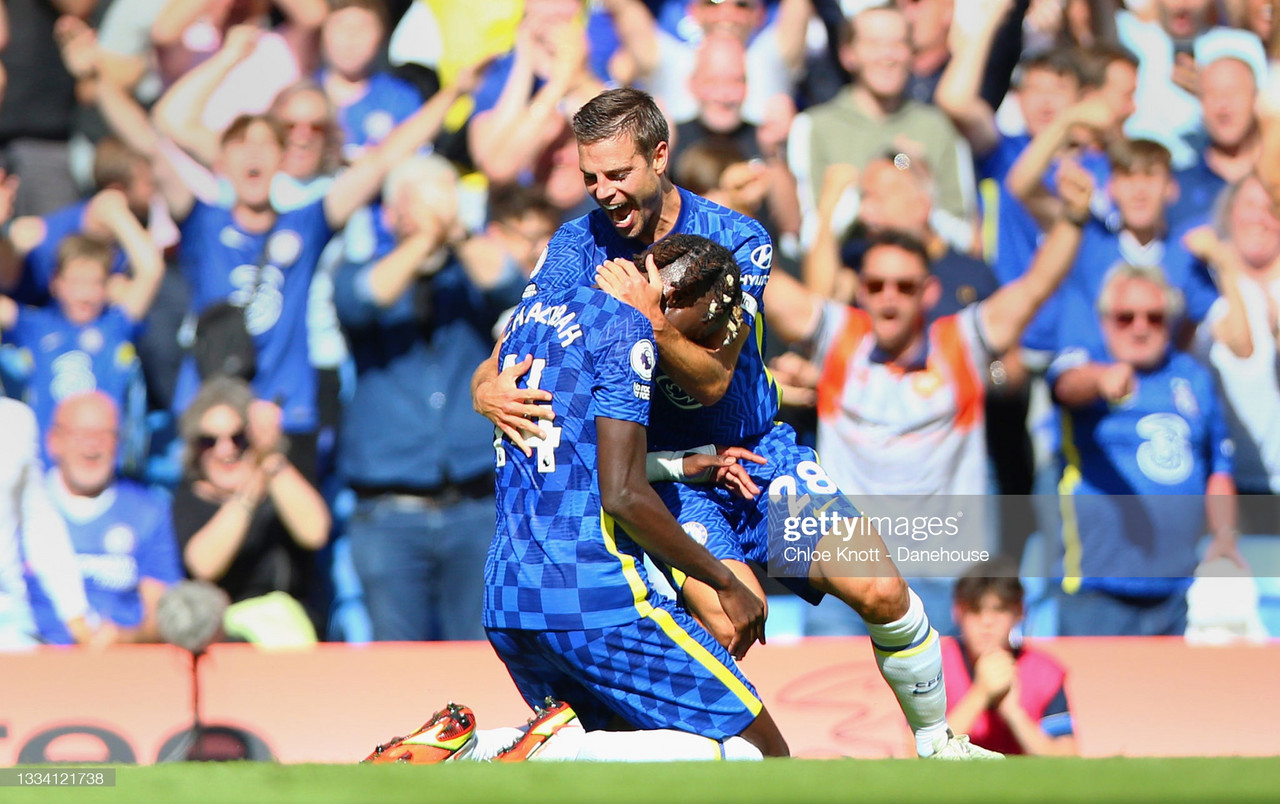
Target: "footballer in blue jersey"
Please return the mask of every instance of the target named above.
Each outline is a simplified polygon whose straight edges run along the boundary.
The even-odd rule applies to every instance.
[[[1122,266],[1109,275],[1099,303],[1106,345],[1102,350],[1067,349],[1054,361],[1050,374],[1056,400],[1062,405],[1062,451],[1066,466],[1060,487],[1064,501],[1063,544],[1063,633],[1181,634],[1185,623],[1185,590],[1198,562],[1196,545],[1207,528],[1214,537],[1207,556],[1237,558],[1232,516],[1224,515],[1221,500],[1233,500],[1231,450],[1211,374],[1190,357],[1171,348],[1171,327],[1179,302],[1159,268]],[[1110,632],[1108,623],[1094,622],[1085,627],[1071,612],[1080,593],[1100,593],[1130,609],[1154,608],[1158,601],[1168,601],[1167,619],[1157,627]],[[1135,628],[1125,617],[1117,616],[1114,628]]]
[[[488,636],[524,698],[534,707],[549,696],[570,703],[586,729],[603,729],[618,718],[641,729],[678,729],[722,742],[739,735],[767,755],[786,755],[786,746],[763,705],[724,647],[682,610],[651,591],[643,565],[642,550],[713,585],[737,631],[729,649],[741,653],[758,637],[764,616],[758,600],[725,566],[684,534],[646,481],[644,465],[648,408],[657,359],[650,326],[641,314],[596,289],[580,286],[531,296],[518,305],[504,331],[499,356],[505,366],[525,364],[524,389],[550,391],[554,418],[528,443],[528,455],[501,436],[497,441],[498,526],[486,565],[485,624]],[[707,338],[724,337],[734,305],[707,310],[713,300],[737,292],[736,270],[692,277],[684,295],[672,304],[693,310]]]
[[[47,478],[50,496],[67,525],[92,614],[114,641],[141,642],[159,641],[155,625],[156,607],[164,589],[183,578],[168,500],[162,494],[114,475],[118,438],[118,418],[114,403],[100,392],[72,395],[59,406],[48,440],[57,467]],[[76,643],[35,578],[28,577],[32,606],[42,640],[55,644]]]

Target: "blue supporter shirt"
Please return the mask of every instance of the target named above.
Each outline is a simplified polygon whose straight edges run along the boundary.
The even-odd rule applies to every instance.
[[[252,384],[257,397],[278,403],[283,409],[283,426],[286,432],[305,432],[317,428],[316,376],[308,354],[306,316],[310,285],[321,254],[332,235],[321,199],[300,207],[280,212],[276,223],[268,233],[248,233],[235,222],[229,208],[197,203],[181,226],[182,238],[179,260],[190,287],[193,307],[198,313],[216,302],[249,303],[245,321],[257,347],[257,374]],[[186,362],[175,402],[178,409],[185,407],[199,386],[192,361]]]
[[[543,424],[548,438],[528,440],[534,454],[528,458],[504,438],[496,442],[497,527],[486,562],[484,624],[488,628],[551,630],[576,630],[606,627],[636,620],[649,592],[640,548],[602,511],[598,477],[597,417],[646,424],[656,357],[651,326],[641,313],[596,289],[579,286],[526,299],[516,308],[506,327],[499,359],[504,366],[532,355],[534,365],[521,381],[527,387],[551,391],[556,418]]]
[[[1167,360],[1150,372],[1137,372],[1135,393],[1117,406],[1101,400],[1085,409],[1062,410],[1062,452],[1065,468],[1060,490],[1072,515],[1064,515],[1064,589],[1096,589],[1122,595],[1159,597],[1185,590],[1197,564],[1196,543],[1205,534],[1205,492],[1210,474],[1232,471],[1231,446],[1210,372],[1185,353],[1171,352]],[[1058,356],[1050,373],[1051,380],[1070,368],[1101,357],[1084,349],[1071,349]]]
[[[1108,273],[1116,264],[1144,262],[1122,246],[1121,236],[1108,230],[1096,222],[1091,222],[1085,229],[1076,260],[1055,296],[1056,305],[1052,314],[1057,334],[1056,340],[1049,343],[1056,352],[1076,346],[1095,351],[1103,349],[1103,334],[1095,308]],[[1183,231],[1173,231],[1162,246],[1154,252],[1169,284],[1182,292],[1185,302],[1185,315],[1193,324],[1201,322],[1218,296],[1216,287],[1205,264],[1190,254],[1182,244]]]
[[[338,110],[338,120],[344,136],[343,154],[349,159],[357,157],[365,148],[379,144],[395,127],[416,112],[423,102],[421,95],[412,84],[389,73],[377,72],[370,76],[366,91],[360,98]],[[326,70],[322,70],[318,77],[319,84],[323,85]]]
[[[170,585],[182,579],[169,502],[163,494],[128,480],[118,480],[94,501],[93,509],[81,517],[60,502],[65,495],[55,471],[49,478],[51,494],[66,522],[92,613],[102,619],[128,628],[140,626],[144,611],[137,585],[145,577]],[[36,580],[29,576],[28,581],[33,609],[41,637],[52,644],[72,644],[74,640],[54,611],[52,604]]]
[[[519,302],[525,278],[512,264],[505,278],[489,290],[478,289],[468,278],[462,265],[454,258],[430,279],[419,279],[392,304],[382,309],[373,302],[368,277],[374,262],[342,264],[334,279],[334,303],[357,366],[356,393],[346,406],[338,454],[341,473],[350,483],[367,487],[433,488],[449,481],[466,481],[491,473],[493,426],[472,409],[469,390],[472,372],[493,350],[493,327],[501,313]],[[391,250],[386,246],[377,253],[379,258]]]
[[[1227,181],[1210,169],[1206,162],[1202,153],[1194,164],[1187,168],[1175,172],[1174,176],[1179,188],[1178,199],[1167,209],[1166,218],[1171,228],[1180,228],[1205,219],[1213,210],[1218,196],[1227,186]]]
[[[41,243],[31,250],[25,257],[22,277],[11,296],[20,303],[43,306],[50,302],[48,286],[57,268],[57,254],[61,243],[68,235],[83,234],[83,219],[90,200],[84,200],[62,208],[43,217],[45,235]],[[127,262],[122,250],[113,247],[112,273],[121,273],[127,270]]]
[[[129,412],[136,406],[135,394],[141,390],[142,375],[133,340],[140,328],[119,308],[111,305],[93,322],[77,325],[68,320],[57,305],[41,308],[21,307],[14,328],[6,335],[18,349],[27,372],[25,400],[35,412],[41,433],[47,433],[60,400],[77,393],[99,390],[111,397],[122,411]],[[49,459],[42,439],[42,451]]]
[[[651,450],[670,450],[688,448],[708,443],[737,444],[768,432],[778,411],[779,390],[763,363],[765,331],[763,293],[772,261],[772,245],[766,230],[756,221],[679,188],[681,209],[671,234],[701,235],[731,250],[740,266],[743,286],[743,324],[752,331],[739,356],[729,389],[717,404],[703,407],[659,370],[653,381],[659,392],[654,395],[649,444]],[[597,209],[562,226],[553,237],[530,285],[538,293],[594,284],[597,267],[610,258],[635,259],[645,248],[644,244],[620,237],[604,212]]]

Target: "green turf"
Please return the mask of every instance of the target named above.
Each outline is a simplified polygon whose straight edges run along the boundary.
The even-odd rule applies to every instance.
[[[787,760],[752,763],[478,765],[465,763],[427,767],[241,764],[184,764],[118,769],[115,789],[0,790],[0,802],[166,802],[196,802],[337,804],[411,802],[438,804],[503,801],[607,804],[685,802],[762,803],[875,802],[879,804],[1033,801],[1038,802],[1274,802],[1280,800],[1280,759],[1109,759],[1099,760],[1014,758],[1003,762],[946,764],[915,761]]]

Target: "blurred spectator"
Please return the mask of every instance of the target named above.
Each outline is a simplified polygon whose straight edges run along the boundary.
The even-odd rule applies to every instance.
[[[1253,68],[1243,58],[1224,52],[1200,67],[1200,97],[1208,143],[1198,154],[1194,163],[1175,174],[1179,196],[1167,213],[1172,227],[1201,218],[1212,208],[1214,200],[1227,185],[1244,177],[1251,171],[1261,151],[1261,137],[1254,109],[1257,97],[1258,82]]]
[[[910,26],[912,47],[911,74],[906,93],[907,97],[922,103],[932,103],[935,90],[950,57],[949,38],[955,7],[955,0],[897,0],[896,5],[901,8]],[[995,22],[1000,24],[1002,15],[997,14]]]
[[[38,446],[39,436],[34,414],[27,406],[16,400],[0,397],[0,650],[13,650],[37,645],[37,631],[24,578],[24,563],[32,575],[39,579],[57,617],[62,621],[77,643],[89,643],[96,634],[87,622],[88,605],[66,526],[50,499],[44,481]]]
[[[167,0],[112,0],[107,4],[98,29],[97,38],[101,48],[101,61],[97,67],[108,80],[124,88],[145,102],[153,102],[160,94],[163,88],[153,53],[151,30],[155,20],[167,4]]]
[[[1055,360],[1049,375],[1055,398],[1062,407],[1063,499],[1063,578],[1059,606],[1059,632],[1063,635],[1182,635],[1186,628],[1186,589],[1198,563],[1196,546],[1207,526],[1213,538],[1204,560],[1227,557],[1243,565],[1236,548],[1236,517],[1229,442],[1210,373],[1189,356],[1172,349],[1170,325],[1181,312],[1182,298],[1158,267],[1118,265],[1109,272],[1097,302],[1106,350],[1066,349]]]
[[[1125,264],[1158,267],[1183,298],[1185,318],[1169,322],[1178,342],[1186,343],[1194,326],[1203,320],[1218,294],[1204,264],[1183,245],[1183,232],[1171,232],[1165,221],[1165,209],[1178,192],[1172,180],[1169,151],[1158,143],[1147,140],[1113,142],[1108,153],[1110,180],[1106,192],[1115,211],[1106,225],[1094,219],[1088,223],[1074,266],[1063,288],[1054,301],[1057,306],[1046,310],[1038,320],[1056,317],[1053,339],[1045,342],[1043,348],[1059,350],[1072,346],[1100,348],[1103,340],[1095,308],[1107,271],[1114,265]]]
[[[812,342],[815,362],[822,368],[818,384],[819,448],[826,470],[846,494],[981,495],[988,491],[983,409],[989,362],[1015,344],[1023,327],[1065,275],[1078,240],[1091,186],[1084,171],[1064,171],[1059,181],[1070,211],[1048,234],[1031,270],[1020,280],[1004,286],[989,298],[926,325],[927,310],[939,303],[939,281],[929,273],[929,254],[912,236],[892,231],[871,235],[863,259],[858,293],[859,309],[819,298],[777,273],[770,279],[770,324],[787,342]],[[922,595],[943,624],[950,604],[950,590],[943,584],[936,594]]]
[[[1245,32],[1215,27],[1219,8],[1210,0],[1153,0],[1156,12],[1155,20],[1144,20],[1132,11],[1122,10],[1115,15],[1120,43],[1142,56],[1135,96],[1136,112],[1126,129],[1132,136],[1162,137],[1173,153],[1174,163],[1179,169],[1191,166],[1195,157],[1194,141],[1201,129],[1202,118],[1200,101],[1202,68],[1211,61],[1204,47],[1223,37],[1241,42],[1241,46],[1256,51],[1261,62],[1261,49],[1253,36]]]
[[[500,313],[518,302],[528,277],[512,257],[493,253],[496,242],[458,241],[456,173],[443,158],[430,155],[398,166],[386,179],[383,213],[396,241],[367,264],[348,263],[341,268],[336,279],[338,312],[356,359],[358,379],[355,395],[347,407],[340,452],[341,470],[360,500],[348,526],[354,565],[360,577],[377,641],[482,639],[483,565],[494,522],[492,427],[470,409],[470,379],[475,367],[493,350],[491,331]]]
[[[63,65],[54,36],[55,21],[63,14],[86,18],[92,13],[97,0],[8,0],[0,14],[0,60],[6,79],[3,83],[3,99],[0,103],[0,154],[8,171],[25,180],[18,195],[16,213],[20,215],[44,215],[74,202],[79,196],[70,173],[68,139],[71,134],[76,101],[76,83]],[[19,35],[10,37],[11,29]]]
[[[930,274],[939,281],[941,293],[937,304],[927,312],[927,323],[988,297],[998,285],[987,263],[957,250],[933,228],[935,183],[926,160],[892,152],[872,157],[860,174],[851,166],[837,163],[827,169],[820,206],[819,234],[804,261],[805,283],[822,296],[853,304],[855,300],[858,280],[854,271],[860,264],[868,233],[889,230],[905,231],[925,244],[930,258]],[[845,232],[847,237],[838,240],[834,232]],[[950,220],[944,216],[940,220],[944,226]]]
[[[0,295],[0,328],[21,352],[29,372],[25,396],[35,411],[43,434],[49,430],[57,404],[72,394],[101,389],[121,409],[140,417],[144,408],[139,364],[133,342],[154,298],[165,268],[159,252],[129,209],[124,193],[109,189],[96,196],[87,217],[98,221],[120,242],[132,268],[132,276],[111,279],[112,253],[110,247],[86,235],[71,235],[62,240],[57,249],[57,263],[49,288],[55,304],[43,308],[23,307]]]
[[[1234,448],[1235,481],[1243,493],[1280,493],[1280,380],[1276,373],[1280,264],[1280,222],[1258,177],[1251,175],[1231,185],[1220,202],[1217,229],[1222,236],[1210,235],[1199,248],[1216,270],[1222,297],[1210,310],[1198,339],[1199,351],[1213,369],[1220,384],[1225,405],[1226,419]],[[1274,521],[1253,532],[1274,532]]]
[[[739,161],[753,160],[768,170],[766,183],[768,210],[763,221],[776,242],[790,241],[790,257],[796,257],[796,238],[799,234],[800,218],[795,182],[784,161],[786,137],[794,114],[794,106],[781,102],[763,125],[757,126],[743,119],[743,104],[747,94],[747,52],[740,40],[729,34],[717,32],[705,37],[698,47],[694,71],[690,77],[689,90],[697,105],[697,115],[676,124],[671,162],[678,167],[685,151],[710,137],[729,138],[740,152]]]
[[[157,604],[166,587],[182,579],[169,502],[161,493],[115,475],[119,437],[119,418],[114,401],[99,391],[70,396],[59,404],[48,438],[49,450],[58,468],[47,478],[51,498],[66,521],[96,628],[95,644],[159,642],[155,619]],[[53,644],[71,644],[74,640],[31,578],[32,602],[42,639]]]
[[[215,582],[237,603],[281,590],[300,602],[307,602],[314,575],[312,553],[327,543],[331,519],[322,497],[285,455],[286,439],[280,431],[281,411],[271,403],[255,399],[246,383],[227,377],[207,381],[181,419],[181,434],[185,443],[183,483],[176,489],[173,501],[173,521],[185,569],[192,578]]]
[[[696,27],[698,39],[720,33],[733,37],[747,49],[747,90],[742,113],[745,120],[762,125],[776,114],[776,97],[792,95],[805,55],[805,34],[812,11],[810,0],[781,0],[774,20],[767,25],[763,0],[688,0],[687,10]],[[696,116],[697,110],[691,88],[697,69],[697,46],[674,36],[657,25],[648,7],[640,0],[604,0],[613,18],[622,50],[630,60],[630,68],[616,77],[651,93],[671,120],[682,121]]]
[[[0,257],[7,265],[0,269],[0,277],[16,277],[0,283],[0,288],[21,303],[43,305],[50,301],[50,282],[57,267],[59,247],[65,238],[72,235],[87,235],[111,244],[109,267],[113,274],[125,273],[130,267],[131,254],[116,246],[128,246],[128,238],[141,229],[147,244],[147,256],[172,244],[173,225],[164,212],[161,199],[157,197],[155,176],[147,157],[112,137],[106,137],[98,145],[95,152],[93,175],[97,194],[92,198],[78,201],[42,217],[26,216],[15,218],[7,229],[5,238],[10,246]],[[122,207],[132,220],[112,216]]]
[[[384,0],[334,0],[322,30],[322,67],[318,81],[337,110],[344,137],[343,154],[349,159],[356,157],[366,147],[381,142],[395,126],[410,117],[422,105],[422,98],[414,86],[390,73],[376,70],[375,63],[387,35],[388,11]]]
[[[487,67],[475,92],[475,108],[468,127],[468,147],[476,166],[495,186],[531,182],[544,188],[553,205],[566,212],[588,202],[577,165],[576,144],[569,121],[575,110],[605,87],[599,74],[592,69],[590,40],[579,18],[581,3],[576,0],[530,0],[526,4],[513,49]]]
[[[491,194],[488,200],[488,213],[484,236],[497,244],[499,249],[513,260],[516,266],[526,277],[531,275],[559,223],[558,212],[538,189],[517,186],[499,193]]]
[[[676,161],[672,177],[676,184],[719,204],[751,217],[762,218],[762,206],[768,193],[770,176],[767,168],[759,160],[747,161],[735,141],[721,137],[708,137],[684,150]]]
[[[942,641],[948,722],[954,730],[965,732],[976,745],[1008,755],[1076,755],[1077,747],[1065,686],[1065,670],[1051,655],[1015,643],[1013,631],[1023,616],[1024,591],[1013,563],[985,562],[970,569],[955,585],[953,617],[959,631],[959,638]]]
[[[1009,3],[1005,0],[991,0],[972,9],[975,18],[953,28],[951,46],[953,55],[938,84],[934,100],[969,143],[975,159],[983,206],[983,252],[991,262],[1010,253],[1008,260],[1018,265],[1033,252],[1039,231],[1036,223],[1005,186],[1005,179],[1013,164],[1032,139],[1044,132],[1059,115],[1079,99],[1080,79],[1077,63],[1070,48],[1058,48],[1035,52],[1020,61],[1017,68],[1016,101],[1027,132],[1008,136],[997,125],[996,107],[981,95],[986,68]]]
[[[324,0],[189,0],[169,0],[153,22],[151,33],[160,74],[167,86],[226,48],[234,30],[254,30],[259,36],[243,36],[237,48],[250,43],[242,61],[221,75],[202,113],[205,123],[216,130],[226,127],[238,114],[264,112],[281,89],[312,73],[318,65],[318,33],[328,11]],[[280,13],[284,22],[274,30],[270,29],[272,8]]]
[[[287,154],[285,132],[269,118],[242,116],[222,135],[219,159],[235,196],[231,207],[216,206],[200,201],[185,186],[173,185],[166,189],[174,216],[181,221],[182,243],[179,256],[192,290],[193,305],[198,313],[217,303],[227,301],[244,308],[247,330],[254,336],[257,353],[256,393],[282,405],[285,431],[291,435],[294,463],[310,478],[316,472],[316,375],[309,362],[306,314],[311,282],[322,250],[336,228],[342,227],[354,212],[377,193],[388,162],[402,150],[385,145],[369,153],[331,183],[322,197],[298,207],[278,209],[272,194],[273,179],[282,168]],[[190,399],[197,381],[193,364],[188,364],[179,380],[175,403],[180,408]],[[433,107],[427,106],[419,113],[425,118]],[[416,127],[417,115],[404,126]]]
[[[1035,225],[1013,225],[1001,232],[998,255],[992,267],[1003,284],[1021,275],[1041,233],[1061,215],[1061,202],[1052,190],[1053,175],[1064,157],[1073,159],[1093,176],[1096,188],[1107,188],[1111,173],[1106,151],[1110,144],[1123,140],[1122,126],[1133,112],[1133,91],[1138,59],[1122,49],[1099,47],[1080,55],[1081,99],[1062,111],[1026,145],[1007,172],[1005,183],[1013,198],[1024,207],[1030,217],[1022,222]],[[1057,339],[1057,302],[1052,300],[1032,322],[1023,335],[1023,346],[1031,352],[1031,364],[1041,370],[1051,357]],[[1105,193],[1095,192],[1090,214],[1106,220],[1113,211]]]
[[[858,13],[849,26],[849,39],[841,50],[843,63],[856,76],[852,87],[829,102],[810,108],[795,117],[788,143],[788,162],[798,182],[801,205],[805,212],[805,242],[811,242],[816,228],[815,209],[827,166],[842,161],[861,169],[872,159],[890,149],[925,158],[934,171],[939,209],[967,223],[976,210],[970,155],[950,122],[938,110],[905,97],[910,66],[911,48],[908,23],[902,12],[890,7],[876,7]],[[962,249],[970,248],[973,230],[957,244]]]

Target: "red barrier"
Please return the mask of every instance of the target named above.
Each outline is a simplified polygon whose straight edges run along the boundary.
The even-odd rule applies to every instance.
[[[201,664],[202,711],[207,724],[237,727],[260,739],[283,762],[349,762],[364,756],[376,742],[413,729],[448,699],[466,703],[475,710],[481,727],[520,724],[529,714],[487,644],[397,644],[361,646],[327,645],[301,652],[265,652],[246,645],[216,645]],[[1280,755],[1280,699],[1264,693],[1271,680],[1280,676],[1280,643],[1260,647],[1196,648],[1177,640],[1067,639],[1037,643],[1069,667],[1068,688],[1082,752],[1088,755]],[[187,654],[168,647],[121,647],[97,654],[57,648],[0,657],[0,765],[46,760],[154,763],[163,745],[190,724],[190,666]],[[796,756],[911,756],[911,741],[891,693],[879,677],[866,639],[813,639],[755,649],[742,668],[756,684]]]

